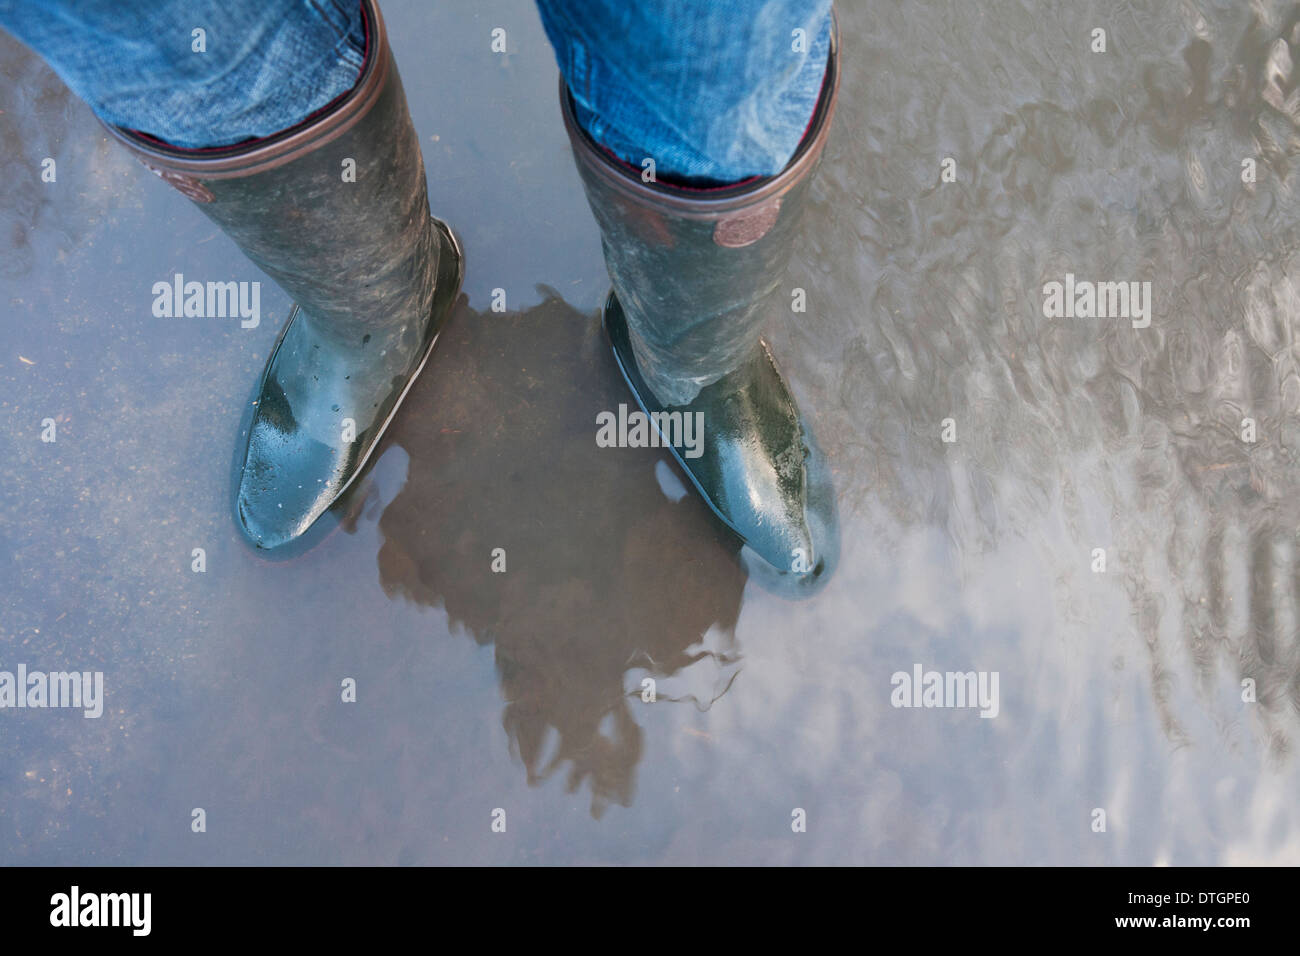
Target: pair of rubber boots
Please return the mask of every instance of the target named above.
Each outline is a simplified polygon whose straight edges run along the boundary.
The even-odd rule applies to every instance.
[[[361,75],[353,90],[301,125],[255,142],[205,150],[177,149],[130,130],[110,129],[143,163],[197,203],[296,303],[265,368],[243,458],[235,511],[243,530],[258,548],[276,549],[298,540],[357,478],[430,354],[461,287],[463,254],[452,231],[430,214],[421,152],[376,4],[363,0],[368,45]],[[612,286],[603,319],[617,361],[644,414],[650,416],[682,468],[716,515],[781,577],[803,588],[823,582],[838,550],[834,496],[823,458],[759,335],[761,322],[784,300],[779,288],[810,178],[819,160],[836,98],[838,45],[834,40],[820,100],[797,154],[778,176],[720,189],[696,190],[643,180],[640,171],[611,157],[578,126],[570,94],[561,82],[562,111],[591,208],[598,222]],[[703,447],[682,448],[672,412],[703,422]],[[349,160],[356,178],[344,181]]]

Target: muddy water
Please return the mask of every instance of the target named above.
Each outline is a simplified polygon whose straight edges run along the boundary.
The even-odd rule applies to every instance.
[[[231,461],[244,402],[291,303],[266,282],[260,322],[153,318],[151,284],[174,276],[251,281],[262,277],[203,216],[108,144],[87,111],[25,49],[0,36],[0,481],[0,668],[104,670],[106,706],[98,721],[61,711],[0,711],[0,860],[7,862],[989,862],[1182,863],[1300,862],[1300,641],[1300,428],[1295,160],[1300,142],[1300,7],[1287,3],[841,3],[845,74],[836,128],[787,282],[808,290],[808,313],[772,322],[769,340],[835,467],[844,545],[835,578],[814,600],[791,602],[749,578],[736,547],[657,449],[597,449],[594,415],[627,400],[595,320],[605,283],[598,242],[559,124],[550,51],[528,3],[478,5],[474,14],[393,1],[385,5],[438,212],[457,226],[468,252],[466,296],[372,470],[318,547],[288,562],[263,562],[242,545],[230,518]],[[1090,282],[1151,282],[1151,319],[1045,317],[1043,287],[1069,275]],[[903,707],[893,676],[924,671],[997,673],[996,717],[969,708]],[[489,53],[494,26],[508,29],[510,54]],[[57,182],[40,182],[43,158],[57,160]],[[489,310],[494,288],[506,289],[508,312]],[[357,703],[339,701],[346,677],[357,680]],[[490,572],[492,549],[506,551],[506,573]],[[207,833],[190,831],[194,807],[206,811]]]

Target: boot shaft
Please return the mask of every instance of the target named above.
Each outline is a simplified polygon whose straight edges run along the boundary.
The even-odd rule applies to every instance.
[[[632,347],[642,374],[666,405],[681,405],[744,361],[755,347],[763,323],[774,304],[787,266],[812,175],[820,161],[836,100],[838,81],[838,34],[833,24],[830,54],[821,95],[801,144],[784,170],[776,176],[719,188],[697,189],[644,179],[642,172],[603,150],[578,124],[572,98],[561,80],[560,94],[564,119],[588,201],[600,229],[605,260],[616,293],[626,315]]]
[[[267,139],[208,150],[179,149],[132,131],[109,127],[109,132],[155,173],[189,197],[265,272],[292,296],[321,334],[352,342],[407,317],[426,315],[432,297],[438,250],[431,223],[421,151],[377,6],[368,0],[362,4],[367,26],[367,57],[356,85],[340,99],[301,124]]]

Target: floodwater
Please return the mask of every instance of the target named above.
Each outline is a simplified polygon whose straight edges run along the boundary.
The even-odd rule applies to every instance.
[[[291,303],[267,281],[258,328],[230,319],[155,319],[151,286],[178,273],[205,281],[263,278],[201,213],[110,144],[89,113],[30,52],[0,35],[0,669],[104,671],[105,714],[0,710],[0,863],[1300,863],[1300,239],[1295,165],[1300,154],[1300,5],[1289,2],[841,2],[844,77],[836,126],[786,282],[809,290],[806,314],[774,316],[768,339],[834,466],[844,541],[835,576],[815,598],[794,602],[748,577],[737,548],[659,449],[597,449],[594,416],[628,399],[597,325],[605,281],[598,240],[560,125],[552,57],[530,2],[384,5],[426,161],[433,207],[464,239],[467,294],[367,476],[317,547],[289,561],[264,561],[243,544],[231,517],[231,463],[246,401]],[[1077,280],[1151,282],[1151,320],[1044,316],[1044,284]],[[996,717],[972,708],[895,707],[893,674],[923,671],[997,673]],[[509,53],[490,53],[490,31],[507,29]],[[491,311],[492,289],[505,289],[508,311]],[[56,183],[39,178],[45,157],[56,159]]]

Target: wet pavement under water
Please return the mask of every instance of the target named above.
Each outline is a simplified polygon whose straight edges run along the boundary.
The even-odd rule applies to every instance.
[[[1300,240],[1294,164],[1300,151],[1300,5],[1276,2],[840,3],[845,70],[838,117],[785,285],[807,289],[807,313],[773,316],[768,339],[834,466],[844,541],[834,579],[812,600],[790,601],[748,576],[738,550],[661,450],[597,448],[595,414],[630,401],[597,323],[608,280],[560,121],[552,55],[530,2],[425,5],[391,0],[383,7],[426,161],[433,210],[456,226],[467,251],[466,295],[376,459],[326,538],[292,561],[264,561],[244,544],[231,518],[231,463],[242,410],[291,302],[264,280],[261,320],[154,318],[152,285],[179,272],[203,282],[264,279],[198,210],[109,143],[89,113],[30,51],[0,36],[0,669],[104,670],[106,712],[0,710],[0,863],[794,862],[799,863],[1300,863],[1300,466]],[[1043,286],[1065,277],[1152,281],[1153,321],[1044,317]],[[924,670],[998,673],[999,713],[892,706],[892,674]],[[490,52],[496,26],[507,29],[509,53]],[[192,809],[205,809],[207,833],[191,832]],[[490,571],[493,548],[506,550],[507,572]],[[357,680],[357,703],[340,701],[346,677]],[[43,158],[56,159],[56,182],[41,182]],[[491,311],[493,289],[505,289],[508,312]]]

